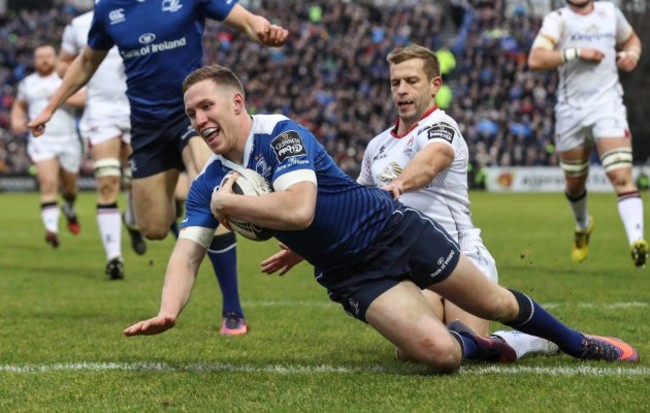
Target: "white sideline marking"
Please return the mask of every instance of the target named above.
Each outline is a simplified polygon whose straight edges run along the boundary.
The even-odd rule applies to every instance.
[[[300,365],[269,365],[265,366],[239,365],[224,363],[172,365],[162,362],[140,363],[83,362],[79,363],[65,363],[45,365],[0,365],[0,372],[15,373],[42,373],[56,371],[129,371],[166,373],[171,372],[191,372],[202,373],[225,372],[295,374],[332,373],[346,374],[362,372],[369,373],[399,373],[399,369],[383,367],[378,365],[357,367],[325,365],[316,366]],[[497,365],[484,367],[465,366],[460,369],[458,375],[482,375],[493,374],[516,375],[527,374],[558,376],[619,376],[650,376],[650,368],[594,367],[590,366],[568,367],[531,367],[521,366],[509,367]]]

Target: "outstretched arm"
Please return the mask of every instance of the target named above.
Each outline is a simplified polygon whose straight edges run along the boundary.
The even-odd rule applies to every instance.
[[[27,126],[32,129],[33,136],[40,136],[45,131],[45,125],[50,119],[55,111],[80,89],[87,84],[107,54],[107,51],[96,51],[86,46],[82,52],[72,63],[66,73],[62,83],[50,99],[47,105],[40,114],[29,122]]]
[[[181,238],[177,241],[169,261],[164,283],[160,308],[158,315],[152,318],[138,322],[127,328],[123,332],[126,336],[159,334],[166,331],[174,326],[177,318],[189,300],[199,266],[206,252],[205,248],[196,242],[188,239]]]
[[[253,14],[241,5],[237,4],[233,8],[228,15],[224,22],[229,26],[246,35],[251,39],[259,43],[268,47],[278,47],[283,45],[286,41],[289,31],[280,26],[270,23],[267,19],[262,16]]]
[[[451,146],[445,143],[437,142],[432,142],[419,151],[417,155],[411,160],[398,177],[382,188],[392,193],[393,198],[397,198],[405,192],[417,190],[424,187],[432,181],[438,173],[447,168],[454,161],[454,152]]]

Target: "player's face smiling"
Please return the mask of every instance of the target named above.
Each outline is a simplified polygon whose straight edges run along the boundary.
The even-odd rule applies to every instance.
[[[188,88],[184,96],[186,111],[193,127],[205,141],[210,149],[215,153],[225,155],[234,149],[237,142],[237,137],[234,126],[235,122],[235,110],[231,92],[218,86],[211,80],[203,80]]]
[[[392,97],[397,109],[399,118],[401,122],[409,127],[418,122],[422,115],[434,106],[434,97],[433,82],[428,80],[423,68],[423,59],[411,59],[390,66],[390,77]]]

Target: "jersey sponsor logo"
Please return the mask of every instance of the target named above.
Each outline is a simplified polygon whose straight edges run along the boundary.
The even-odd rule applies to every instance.
[[[615,39],[615,34],[612,32],[603,32],[599,26],[594,23],[588,27],[582,32],[576,33],[571,34],[570,39],[572,41],[597,41],[611,39]]]
[[[163,0],[162,3],[162,11],[172,12],[176,12],[182,8],[182,4],[180,4],[180,0]]]
[[[384,169],[376,178],[381,182],[387,184],[391,182],[399,176],[403,170],[397,162],[393,161],[387,165]]]
[[[272,140],[271,145],[279,162],[281,163],[289,158],[293,158],[298,156],[307,155],[306,149],[299,135],[296,131],[287,131]]]
[[[451,125],[444,123],[440,123],[431,126],[428,130],[427,133],[428,140],[435,139],[442,139],[452,144],[455,134],[455,130]]]
[[[139,36],[138,41],[142,44],[148,44],[153,42],[156,38],[155,34],[151,33],[146,33]]]
[[[451,250],[449,254],[446,258],[440,256],[438,260],[437,259],[437,264],[439,267],[436,271],[431,274],[430,275],[431,278],[434,278],[440,274],[447,266],[455,254],[455,250]]]
[[[122,8],[118,8],[120,9],[116,9],[109,12],[109,17],[110,23],[111,25],[123,22],[125,21],[124,9]]]
[[[152,43],[144,45],[140,48],[123,51],[119,51],[121,55],[124,60],[140,57],[146,56],[150,54],[162,52],[175,49],[181,47],[185,47],[187,43],[186,39],[187,38],[183,37],[178,39],[169,41],[165,41],[157,43]],[[150,33],[145,34],[148,36]],[[142,35],[138,38],[141,39]]]

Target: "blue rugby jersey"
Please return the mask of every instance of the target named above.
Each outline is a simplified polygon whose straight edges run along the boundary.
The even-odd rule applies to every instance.
[[[95,50],[109,50],[113,45],[117,46],[124,61],[127,80],[127,95],[130,102],[132,120],[144,123],[156,123],[165,121],[184,111],[182,84],[184,78],[202,64],[203,50],[202,41],[205,19],[224,20],[238,0],[96,0],[93,22],[88,35],[88,45]]]
[[[309,228],[297,231],[276,231],[276,238],[287,245],[313,265],[321,269],[333,269],[345,264],[345,260],[364,250],[376,240],[395,208],[397,201],[392,200],[388,192],[375,188],[360,185],[340,170],[331,157],[308,129],[281,115],[255,115],[253,119],[253,127],[247,141],[244,154],[245,166],[258,172],[275,186],[284,174],[302,170],[311,170],[315,172],[318,187],[315,217]],[[227,172],[239,166],[219,155],[213,155],[202,172],[193,182],[186,201],[186,214],[180,228],[195,226],[215,228],[219,225],[210,210],[210,202],[212,193]]]

